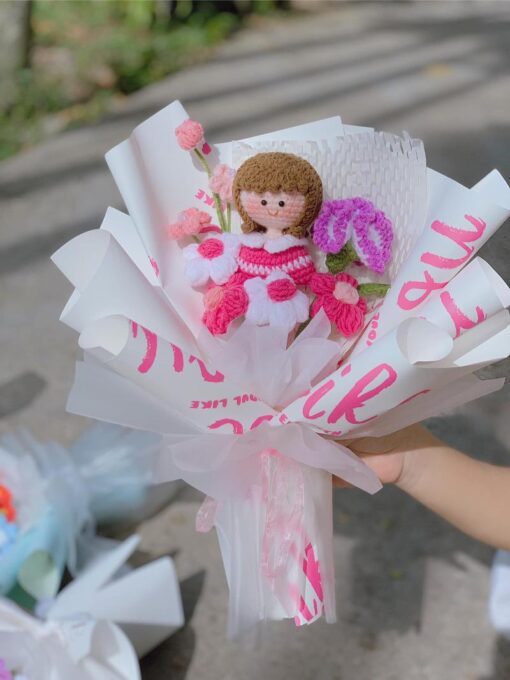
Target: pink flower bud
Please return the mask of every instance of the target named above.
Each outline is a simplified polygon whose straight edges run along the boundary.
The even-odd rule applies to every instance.
[[[175,132],[179,146],[184,150],[191,151],[204,142],[204,131],[202,126],[199,122],[188,119],[179,125],[175,130]]]
[[[227,202],[232,202],[233,197],[232,192],[232,188],[235,175],[235,170],[227,165],[225,164],[220,164],[215,167],[212,175],[209,181],[209,186],[212,191],[220,196],[221,200]]]
[[[204,228],[209,226],[211,221],[211,216],[207,213],[196,208],[189,208],[178,215],[178,221],[170,225],[167,229],[167,236],[172,239],[177,239],[198,234]]]

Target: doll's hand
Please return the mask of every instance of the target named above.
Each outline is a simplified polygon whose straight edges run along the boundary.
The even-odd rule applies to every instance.
[[[373,470],[383,484],[394,483],[403,488],[412,483],[418,474],[426,451],[444,444],[431,434],[424,426],[417,424],[380,438],[362,438],[341,442],[363,459],[364,463]],[[338,478],[334,478],[334,485],[342,487],[348,486],[344,481]]]

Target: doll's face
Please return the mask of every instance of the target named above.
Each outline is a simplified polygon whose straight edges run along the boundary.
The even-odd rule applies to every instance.
[[[306,199],[304,195],[297,192],[289,193],[284,192],[276,193],[266,192],[261,194],[249,191],[241,191],[240,198],[242,205],[246,212],[253,221],[271,231],[275,235],[277,235],[298,222],[304,211]],[[267,236],[271,236],[270,231]]]

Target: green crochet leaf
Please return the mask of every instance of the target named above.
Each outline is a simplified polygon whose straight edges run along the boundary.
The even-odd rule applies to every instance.
[[[310,317],[307,321],[303,322],[298,326],[294,339],[295,339],[304,331],[311,321],[311,319]]]
[[[359,258],[354,248],[348,241],[338,254],[328,254],[326,258],[326,264],[329,271],[333,274],[337,274],[343,271],[353,262]]]
[[[387,284],[373,283],[366,283],[358,285],[358,293],[363,297],[373,296],[380,297],[384,297],[387,293],[391,286]]]

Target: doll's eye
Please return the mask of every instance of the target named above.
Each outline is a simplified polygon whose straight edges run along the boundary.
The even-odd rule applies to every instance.
[[[280,200],[278,205],[281,207],[284,207],[285,206],[285,202],[282,200]]]
[[[262,201],[261,199],[261,204],[262,206],[266,206],[267,204],[267,200],[263,199]]]

